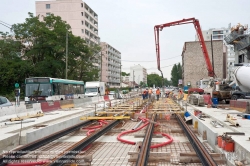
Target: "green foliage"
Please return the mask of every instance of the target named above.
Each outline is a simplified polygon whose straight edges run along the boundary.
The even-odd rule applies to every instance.
[[[2,58],[0,61],[0,94],[3,95],[9,94],[13,92],[14,90],[14,85],[15,83],[19,83],[21,85],[24,83],[24,79],[28,77],[30,74],[32,70],[32,67],[29,61],[23,60],[10,60]],[[22,86],[21,86],[21,90],[23,90],[22,93],[24,90]]]
[[[121,71],[122,76],[130,76],[130,73],[122,72]]]
[[[181,79],[182,79],[182,67],[179,62],[178,65],[175,64],[172,69],[171,72],[171,77],[172,85],[174,86],[178,86],[178,80]]]
[[[24,83],[25,78],[32,76],[40,77],[44,76],[48,77],[65,78],[66,74],[66,36],[68,36],[68,79],[88,81],[98,80],[99,76],[99,70],[96,66],[100,61],[100,46],[96,45],[87,45],[85,41],[79,37],[74,36],[70,30],[70,26],[58,16],[51,15],[47,17],[35,16],[31,13],[29,13],[29,18],[26,18],[25,23],[15,24],[12,27],[12,32],[14,32],[14,36],[11,36],[7,33],[1,33],[2,40],[0,40],[0,94],[3,95],[11,94],[13,90],[15,82]]]
[[[147,75],[147,83],[149,87],[153,87],[154,84],[156,87],[161,87],[163,82],[162,77],[157,74],[151,74]]]

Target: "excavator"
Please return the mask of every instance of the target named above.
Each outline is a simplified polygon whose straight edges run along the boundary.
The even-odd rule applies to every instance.
[[[204,90],[205,93],[207,91],[211,96],[211,98],[217,97],[218,99],[219,100],[230,99],[230,90],[226,89],[225,91],[218,90],[220,91],[216,91],[215,86],[216,79],[215,78],[216,76],[212,65],[209,57],[207,49],[205,44],[200,25],[199,20],[194,18],[187,18],[189,19],[184,19],[177,21],[167,23],[154,26],[155,43],[156,49],[157,67],[160,72],[161,72],[163,78],[163,74],[160,67],[160,52],[159,35],[159,31],[162,31],[164,27],[169,27],[173,26],[186,24],[193,23],[194,25],[195,30],[196,30],[199,41],[203,54],[207,68],[209,79],[208,78],[209,82],[205,83],[209,85],[203,89],[204,88],[199,87],[199,88]],[[197,88],[192,88],[188,91],[191,93],[194,91],[197,91]],[[218,85],[221,86],[223,86],[223,84]],[[204,85],[202,82],[201,85]]]

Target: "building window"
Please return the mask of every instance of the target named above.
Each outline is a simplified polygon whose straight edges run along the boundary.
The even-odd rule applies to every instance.
[[[244,54],[240,55],[239,56],[239,61],[238,59],[239,63],[244,63]]]
[[[82,33],[84,33],[84,29],[82,29]]]
[[[82,17],[84,14],[82,11],[81,13]]]
[[[84,25],[84,21],[80,21],[82,22],[82,25]]]
[[[46,16],[50,16],[51,14],[50,13],[46,13]]]
[[[83,3],[81,3],[81,7],[83,7]]]
[[[50,9],[50,4],[46,4],[46,9]]]

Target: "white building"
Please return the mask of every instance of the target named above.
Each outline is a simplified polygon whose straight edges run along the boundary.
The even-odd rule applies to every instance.
[[[143,83],[147,84],[147,72],[146,68],[145,68],[140,65],[137,65],[130,67],[130,72],[129,81],[131,82],[135,81],[135,84],[136,82],[139,86],[140,84],[140,82],[145,82]]]
[[[129,77],[131,76],[123,76],[121,77],[122,81],[123,82],[124,82],[128,83],[129,81]]]
[[[211,41],[211,36],[212,38],[212,40],[223,40],[223,42],[225,46],[227,57],[227,79],[228,77],[231,81],[232,79],[232,72],[235,62],[235,55],[234,46],[232,45],[228,45],[224,40],[225,36],[229,35],[231,32],[231,24],[229,24],[228,28],[214,28],[207,30],[202,31],[203,36],[205,41]],[[198,37],[196,34],[195,39],[197,41],[198,41]]]

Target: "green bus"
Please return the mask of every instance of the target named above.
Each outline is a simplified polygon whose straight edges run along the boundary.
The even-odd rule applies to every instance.
[[[25,102],[26,104],[30,103],[41,102],[51,101],[62,100],[66,100],[78,98],[84,98],[84,83],[83,81],[79,81],[64,79],[45,77],[33,77],[31,78],[26,78],[25,81]]]

